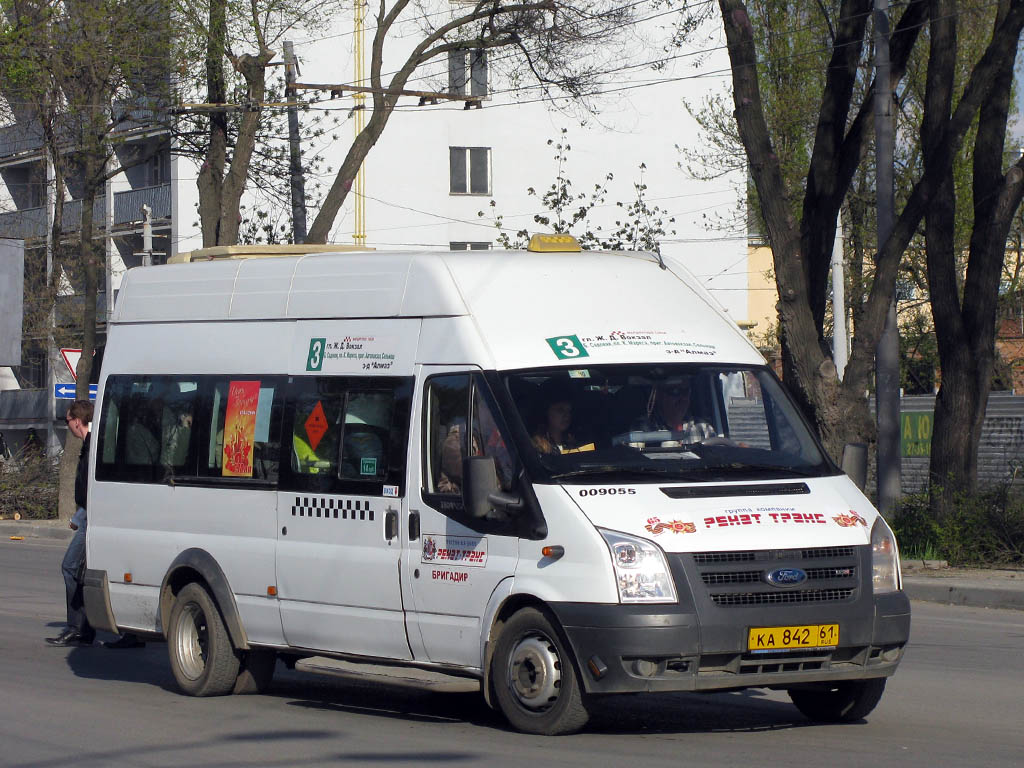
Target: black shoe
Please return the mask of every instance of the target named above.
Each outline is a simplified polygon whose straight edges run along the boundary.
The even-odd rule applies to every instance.
[[[123,649],[144,647],[146,643],[138,638],[135,634],[127,633],[115,640],[111,641],[104,641],[103,646],[110,649]]]
[[[70,629],[66,629],[57,636],[52,638],[45,638],[45,642],[51,646],[60,647],[87,646],[92,644],[92,638],[85,637],[75,630]]]

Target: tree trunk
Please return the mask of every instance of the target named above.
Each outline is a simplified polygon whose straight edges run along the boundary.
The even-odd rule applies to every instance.
[[[209,115],[209,144],[206,157],[198,173],[197,184],[199,195],[199,214],[204,248],[228,243],[221,236],[221,205],[224,171],[227,161],[228,123],[226,111],[215,111]],[[212,104],[224,104],[227,98],[226,85],[223,67],[226,43],[226,0],[211,0],[209,7],[209,32],[206,55],[207,101]]]
[[[830,454],[837,459],[843,443],[873,434],[863,395],[870,376],[876,346],[894,293],[898,264],[943,179],[940,170],[957,151],[980,107],[989,99],[1000,65],[1014,52],[1024,20],[1024,0],[1011,0],[1007,14],[997,22],[991,43],[974,69],[954,112],[935,139],[930,166],[914,186],[887,242],[878,244],[873,283],[857,323],[857,333],[841,387],[837,380],[818,319],[823,300],[817,280],[811,279],[816,270],[827,269],[831,249],[815,245],[816,239],[799,233],[786,205],[787,191],[766,122],[757,79],[758,59],[751,20],[742,0],[719,0],[732,68],[735,115],[773,250],[783,340],[790,353],[787,385],[798,390]],[[841,142],[835,136],[848,109],[846,83],[851,62],[842,51],[834,50],[829,67],[847,72],[828,73],[805,195],[818,198],[811,204],[805,203],[800,233],[812,226],[832,230],[839,204],[848,191],[864,146],[870,93]],[[908,4],[889,43],[893,69],[890,89],[900,80],[926,8],[920,0]],[[851,42],[858,26],[848,16],[861,6],[849,0],[842,4],[836,42]]]
[[[940,239],[926,242],[929,290],[943,376],[936,404],[931,454],[929,492],[931,513],[939,519],[953,512],[958,499],[977,490],[979,446],[994,366],[994,348],[999,285],[1009,231],[1024,192],[1024,157],[1004,174],[1002,169],[1016,52],[1016,46],[1003,56],[992,78],[992,92],[980,108],[973,157],[974,219],[962,300],[958,288],[958,276],[951,239],[953,211],[946,198],[944,185],[940,206],[933,205],[929,213],[926,233],[941,232]],[[948,118],[951,100],[944,91],[952,91],[953,67],[946,62],[933,85],[929,66],[929,91],[934,97],[926,100],[925,128],[937,133]],[[955,45],[955,0],[936,0],[932,55],[942,58],[943,50]],[[1005,0],[999,4],[995,25],[997,32],[1006,22],[1013,4]],[[1024,21],[1011,20],[1019,37]],[[951,186],[952,166],[947,170]]]

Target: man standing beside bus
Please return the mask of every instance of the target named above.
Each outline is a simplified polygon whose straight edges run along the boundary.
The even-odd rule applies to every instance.
[[[63,560],[61,567],[66,589],[67,621],[65,628],[55,637],[45,639],[48,644],[56,647],[87,646],[93,643],[95,632],[88,622],[82,602],[81,581],[85,557],[87,518],[86,506],[87,500],[89,449],[90,441],[90,426],[93,415],[93,404],[88,401],[75,400],[66,413],[67,428],[77,437],[83,441],[76,474],[75,487],[75,497],[76,511],[70,524],[74,533]]]

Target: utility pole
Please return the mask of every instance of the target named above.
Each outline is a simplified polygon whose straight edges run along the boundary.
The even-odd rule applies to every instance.
[[[298,115],[295,84],[298,66],[294,54],[292,41],[283,41],[283,53],[285,64],[286,86],[286,101],[290,103],[287,108],[289,137],[290,159],[291,201],[293,228],[293,236],[296,243],[304,243],[307,233],[304,180],[301,156]]]
[[[836,234],[834,240],[832,259],[833,327],[833,359],[836,367],[839,380],[842,381],[844,373],[848,360],[848,337],[846,321],[844,260],[844,247],[841,212],[837,217]]]
[[[56,321],[55,302],[56,291],[47,294],[51,301],[47,318],[46,386],[47,391],[46,445],[45,450],[47,456],[55,456],[60,448],[55,428],[56,418],[55,386],[56,382],[55,367],[58,354],[54,338]],[[53,233],[56,214],[56,194],[63,194],[63,190],[56,190],[56,174],[51,156],[47,152],[46,168],[46,285],[48,290],[54,289],[54,254],[60,243],[54,241]]]
[[[884,514],[893,513],[901,497],[901,466],[899,428],[900,395],[899,388],[899,344],[895,296],[889,307],[883,332],[876,349],[877,480],[879,509]],[[877,250],[881,250],[891,234],[894,224],[893,159],[894,131],[889,51],[888,0],[874,0],[874,42],[876,64],[875,117],[877,213]]]
[[[367,0],[356,0],[354,8],[354,73],[356,86],[365,86],[364,43],[365,20],[367,8]],[[365,201],[366,165],[365,160],[358,170],[354,182],[354,224],[353,243],[361,246],[366,244]],[[354,121],[354,139],[358,139],[365,127],[366,113],[365,92],[357,91],[353,96],[355,103],[353,110]]]

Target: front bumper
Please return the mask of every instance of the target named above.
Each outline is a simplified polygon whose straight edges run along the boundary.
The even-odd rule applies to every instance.
[[[671,565],[681,600],[675,605],[639,605],[556,603],[550,605],[565,632],[579,665],[585,691],[595,694],[608,693],[733,690],[754,687],[787,688],[805,684],[892,676],[901,660],[910,630],[910,602],[903,591],[875,596],[871,593],[870,580],[856,579],[857,585],[840,599],[829,599],[832,593],[815,602],[762,602],[749,605],[714,594],[721,589],[708,587],[692,557],[678,556]],[[839,643],[836,647],[751,654],[747,649],[748,628],[839,623]],[[851,553],[859,574],[871,574],[869,553]],[[750,594],[750,585],[740,585],[728,598]]]

